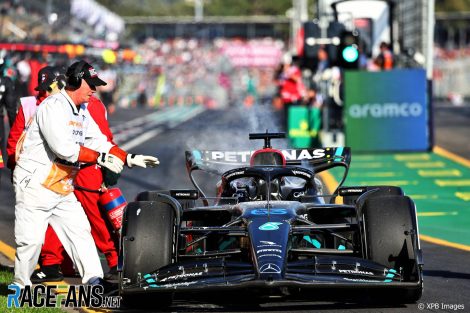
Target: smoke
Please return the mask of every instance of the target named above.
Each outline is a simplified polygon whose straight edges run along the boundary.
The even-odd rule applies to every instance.
[[[240,105],[221,110],[207,111],[206,116],[198,120],[197,124],[191,131],[191,135],[187,137],[186,146],[188,150],[198,149],[199,150],[218,150],[229,151],[240,150],[244,151],[249,150],[254,150],[262,148],[263,144],[263,140],[249,140],[249,134],[254,133],[275,132],[284,132],[283,127],[280,122],[280,117],[267,105],[254,105],[249,108]],[[284,148],[288,146],[287,139],[274,139],[271,143],[274,148]]]

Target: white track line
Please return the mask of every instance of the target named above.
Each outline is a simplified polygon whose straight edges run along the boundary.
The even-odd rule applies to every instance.
[[[129,150],[144,143],[144,142],[153,138],[160,134],[164,130],[160,128],[150,130],[134,138],[129,141],[122,144],[119,146],[124,150]],[[206,109],[203,107],[198,107],[186,113],[185,111],[186,115],[182,116],[178,121],[175,121],[170,124],[170,128],[173,128],[181,124],[203,112]]]

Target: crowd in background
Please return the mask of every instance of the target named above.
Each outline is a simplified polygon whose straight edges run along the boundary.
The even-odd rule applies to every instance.
[[[276,91],[272,79],[275,70],[274,66],[254,66],[246,67],[233,65],[228,55],[223,53],[223,46],[228,43],[243,41],[238,39],[225,39],[207,40],[187,39],[161,40],[150,38],[143,43],[133,48],[141,58],[138,65],[129,65],[119,68],[121,83],[117,98],[119,106],[143,106],[158,107],[163,106],[200,104],[212,108],[222,108],[239,102],[249,107],[255,103],[268,101]],[[250,44],[257,41],[251,39]]]
[[[284,47],[282,42],[267,38],[254,40],[224,39],[207,40],[187,39],[157,40],[150,38],[142,43],[132,47],[137,57],[132,61],[107,63],[97,55],[82,57],[94,64],[100,75],[108,84],[98,88],[98,96],[108,108],[109,114],[113,114],[116,107],[151,107],[156,109],[167,106],[184,105],[203,105],[208,108],[224,108],[229,106],[238,105],[249,108],[258,104],[270,106],[277,89],[276,83],[273,78]],[[35,89],[39,69],[47,65],[66,67],[73,61],[68,54],[21,51],[11,51],[1,50],[0,56],[4,61],[1,75],[8,77],[13,81],[17,106],[19,98],[38,94]],[[246,50],[246,55],[234,56],[228,52],[233,45],[237,51],[238,44]],[[261,55],[251,55],[254,51],[261,51]],[[258,60],[251,64],[254,59]]]

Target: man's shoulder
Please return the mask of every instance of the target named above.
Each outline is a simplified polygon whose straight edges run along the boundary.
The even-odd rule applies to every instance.
[[[56,94],[48,96],[48,97],[43,100],[44,103],[67,103],[67,99],[61,94],[60,93],[56,93]]]
[[[59,94],[55,94],[48,97],[44,99],[41,103],[38,108],[38,110],[44,110],[47,108],[52,108],[56,110],[61,107],[63,107],[66,102],[67,102],[65,98]]]

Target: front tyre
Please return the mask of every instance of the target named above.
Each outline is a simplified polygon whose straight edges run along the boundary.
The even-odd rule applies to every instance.
[[[175,218],[175,210],[170,204],[157,201],[139,201],[129,203],[125,211],[121,241],[121,249],[123,266],[120,278],[120,293],[123,298],[123,303],[126,307],[155,308],[162,308],[170,306],[174,295],[170,292],[160,292],[126,293],[125,287],[132,286],[138,286],[142,280],[143,276],[171,263],[173,258],[174,248]]]
[[[420,299],[422,294],[422,268],[418,261],[418,257],[420,252],[418,246],[418,232],[416,222],[416,216],[414,203],[408,196],[389,196],[375,197],[365,200],[362,207],[362,215],[365,249],[365,253],[367,258],[377,263],[381,264],[402,274],[402,280],[406,282],[418,282],[419,286],[415,288],[409,289],[387,290],[386,294],[384,298],[393,302],[400,303],[413,303]]]

